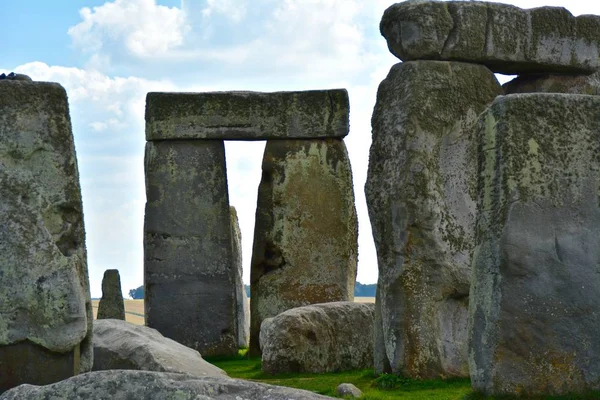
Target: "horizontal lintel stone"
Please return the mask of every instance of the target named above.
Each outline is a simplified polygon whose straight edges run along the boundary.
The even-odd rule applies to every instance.
[[[265,93],[244,91],[193,93],[149,92],[146,99],[146,140],[211,139],[232,140],[303,139],[326,138],[334,137],[343,138],[349,133],[349,103],[348,92],[344,89]]]

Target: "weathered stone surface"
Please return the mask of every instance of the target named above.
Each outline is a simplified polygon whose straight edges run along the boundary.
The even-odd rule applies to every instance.
[[[263,175],[259,188],[251,268],[251,327],[250,348],[251,354],[260,354],[259,334],[262,321],[294,307],[317,303],[352,300],[356,274],[357,258],[357,223],[350,163],[344,142],[338,139],[267,141],[262,166]]]
[[[575,94],[600,95],[600,74],[598,72],[588,76],[580,75],[525,75],[519,76],[511,81],[504,84],[503,87],[505,94],[530,93],[540,92],[545,93],[562,93]]]
[[[84,228],[78,172],[66,93],[59,84],[50,83],[1,80],[0,85],[0,208],[0,273],[0,392],[23,382],[43,384],[62,379],[82,371],[90,371],[92,363],[92,312],[87,271]]]
[[[211,399],[226,400],[260,400],[264,399],[277,400],[333,399],[330,397],[322,396],[308,391],[277,386],[236,379],[211,377],[199,378],[188,375],[171,373],[143,371],[126,371],[99,371],[87,373],[47,386],[22,385],[0,396],[0,400],[45,400],[49,399],[72,400],[106,400],[107,396],[114,400],[138,399],[153,400],[207,400]]]
[[[569,11],[561,7],[543,7],[524,10],[514,6],[499,3],[460,1],[445,2],[439,1],[405,1],[391,6],[385,11],[380,26],[381,33],[386,38],[390,51],[400,59],[406,61],[427,59],[470,62],[484,64],[495,72],[507,74],[528,73],[592,73],[600,67],[600,17],[592,15],[573,16]]]
[[[348,134],[349,126],[349,101],[346,89],[264,93],[259,92],[162,93],[158,92],[148,93],[146,100],[146,140],[200,139],[245,140],[288,139],[307,139],[337,137],[342,138]]]
[[[300,307],[288,310],[272,318],[265,319],[261,327],[260,338],[262,353],[262,371],[268,373],[299,372],[309,372],[320,373],[371,368],[373,364],[373,331],[374,303],[333,302]]]
[[[234,267],[233,267],[236,272],[235,281],[238,333],[238,346],[241,348],[247,348],[249,344],[250,318],[250,307],[243,280],[242,245],[242,237],[236,210],[235,207],[230,207],[231,219],[232,241],[232,247]]]
[[[370,152],[368,176],[365,189],[371,223],[378,256],[379,274],[376,304],[375,341],[375,368],[377,372],[394,372],[417,378],[468,376],[466,334],[471,252],[474,232],[477,155],[475,127],[478,115],[502,90],[491,71],[480,65],[438,61],[415,61],[395,65],[379,87],[372,123],[373,140]]]
[[[600,213],[599,204],[600,182],[600,98],[596,96],[553,94],[522,94],[499,97],[480,118],[481,148],[476,246],[473,258],[473,278],[469,316],[469,363],[473,387],[488,394],[558,394],[600,389],[600,342],[598,338],[600,306],[596,296],[600,291]]]
[[[121,320],[112,319],[94,320],[94,371],[102,370],[127,369],[165,372],[184,373],[198,377],[211,376],[226,376],[224,371],[205,361],[197,351],[182,345],[170,339],[166,338],[154,329],[129,323]]]
[[[97,317],[97,319],[114,319],[125,320],[125,310],[121,287],[119,271],[115,269],[110,269],[105,271],[102,282],[102,297],[99,302]]]
[[[341,397],[348,397],[359,398],[363,396],[363,394],[361,390],[354,385],[349,383],[341,383],[336,389],[336,393]]]
[[[146,184],[147,197],[145,221],[145,299],[146,325],[155,328],[165,336],[194,349],[205,355],[216,355],[237,354],[238,342],[235,282],[236,271],[232,256],[231,221],[226,178],[224,145],[222,141],[162,141],[146,143]]]

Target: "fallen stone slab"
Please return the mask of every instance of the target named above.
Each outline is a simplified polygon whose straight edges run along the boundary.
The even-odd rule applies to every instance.
[[[375,304],[371,303],[333,302],[299,307],[288,310],[274,317],[264,320],[261,327],[260,338],[262,353],[262,372],[274,374],[293,372],[301,372],[322,373],[371,368],[373,364],[373,325]]]
[[[203,139],[238,140],[297,139],[309,139],[334,137],[343,138],[349,133],[349,101],[346,89],[308,91],[262,93],[264,92],[231,92],[177,93],[155,92],[148,93],[146,100],[146,140]]]
[[[358,245],[357,240],[358,228],[350,162],[344,141],[338,139],[315,139],[311,140],[272,140],[267,142],[262,163],[262,178],[259,185],[251,266],[251,308],[250,351],[252,355],[260,354],[259,337],[262,321],[292,308],[312,304],[336,301],[352,301],[356,276]]]
[[[199,352],[163,336],[157,330],[147,327],[133,324],[117,319],[94,320],[94,371],[119,369],[182,373],[198,377],[213,376],[226,376],[225,372],[209,363],[202,358]]]
[[[102,282],[102,297],[99,302],[97,315],[97,319],[116,319],[125,320],[125,312],[124,301],[122,295],[119,271],[115,269],[110,269],[105,271]]]
[[[391,6],[384,13],[380,26],[381,33],[386,38],[390,51],[403,61],[420,60],[426,59],[470,62],[484,64],[493,71],[505,74],[536,73],[572,73],[591,74],[600,67],[600,16],[586,15],[575,17],[567,10],[561,7],[542,7],[525,10],[511,5],[488,2],[448,1],[405,1]]]
[[[468,375],[467,354],[467,322],[471,256],[475,224],[477,181],[477,117],[501,92],[501,88],[492,72],[483,65],[440,61],[412,61],[394,65],[385,80],[380,84],[372,120],[373,134],[365,192],[378,258],[379,274],[377,290],[375,326],[375,370],[379,373],[396,373],[420,379]]]
[[[589,75],[522,75],[504,84],[503,87],[505,94],[530,93],[560,93],[575,94],[600,95],[600,72]]]
[[[89,287],[80,183],[66,91],[57,83],[0,80],[0,373],[0,392],[22,383],[44,384],[54,382],[92,369],[92,309]]]
[[[211,399],[224,400],[261,400],[265,399],[276,400],[290,400],[333,399],[308,391],[276,386],[237,379],[212,377],[199,378],[190,375],[159,372],[122,370],[89,372],[51,385],[44,386],[22,385],[7,392],[0,396],[0,400],[45,400],[49,399],[72,400],[106,400],[109,396],[111,400],[128,400],[133,399],[156,400],[207,400]]]
[[[480,154],[477,232],[473,260],[473,273],[469,314],[469,365],[473,388],[489,395],[514,395],[541,396],[583,392],[600,389],[600,342],[598,338],[600,307],[597,296],[600,291],[600,211],[599,205],[600,170],[600,96],[534,93],[498,97],[479,119]]]

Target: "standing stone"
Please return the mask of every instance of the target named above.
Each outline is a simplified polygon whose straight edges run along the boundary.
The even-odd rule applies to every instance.
[[[125,310],[121,287],[119,271],[115,269],[110,269],[105,271],[102,282],[102,290],[103,294],[98,306],[97,319],[116,319],[125,320]]]
[[[232,241],[232,247],[235,276],[235,281],[238,333],[238,346],[241,348],[247,348],[249,344],[250,316],[250,306],[243,281],[242,238],[236,210],[234,206],[230,207],[231,219]]]
[[[203,355],[236,355],[238,350],[237,309],[235,282],[237,270],[234,266],[232,251],[232,236],[225,161],[224,142],[219,140],[191,141],[178,140],[147,142],[145,158],[147,198],[145,220],[145,304],[147,326],[157,329],[163,335],[198,351]]]
[[[501,87],[490,70],[483,66],[463,63],[432,61],[414,61],[395,65],[380,86],[372,120],[373,140],[370,152],[368,177],[365,188],[371,223],[378,256],[379,274],[376,303],[375,326],[375,371],[380,372],[393,372],[416,378],[468,376],[466,332],[470,275],[470,257],[474,232],[477,154],[475,128],[477,117],[501,91]]]
[[[89,288],[81,196],[78,171],[66,92],[56,83],[2,80],[0,84],[0,349],[0,392],[23,383],[48,384],[91,370],[93,353],[92,342],[92,310]]]
[[[503,87],[505,94],[528,93],[540,92],[543,93],[562,93],[577,94],[600,95],[600,71],[590,75],[521,75],[511,81],[504,84]]]
[[[480,118],[479,134],[481,138],[479,176],[479,210],[469,316],[469,362],[472,384],[475,389],[489,395],[514,394],[533,396],[554,395],[600,389],[600,342],[597,337],[600,319],[600,223],[600,98],[596,96],[553,94],[524,94],[499,97]]]
[[[525,10],[511,5],[490,2],[474,1],[405,1],[393,5],[385,11],[380,26],[381,33],[385,37],[391,52],[403,61],[424,60],[441,60],[471,62],[485,65],[493,71],[506,74],[527,73],[578,73],[591,74],[600,67],[600,16],[586,15],[575,17],[563,7],[542,7]]]
[[[261,323],[266,318],[273,317],[288,309],[310,304],[338,301],[352,301],[357,263],[357,224],[350,164],[345,145],[341,139],[321,139],[317,140],[277,140],[267,141],[262,166],[263,175],[259,188],[251,269],[251,325],[250,350],[252,354],[260,354],[259,337]]]

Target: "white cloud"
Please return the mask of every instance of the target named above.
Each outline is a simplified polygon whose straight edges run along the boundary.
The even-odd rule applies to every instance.
[[[83,21],[67,30],[75,46],[82,50],[93,54],[93,56],[106,62],[106,57],[102,58],[102,53],[112,51],[111,46],[123,46],[125,51],[134,57],[143,58],[159,57],[182,45],[189,26],[185,14],[180,8],[157,5],[155,0],[116,0],[91,9],[86,7],[80,10],[80,15]]]

